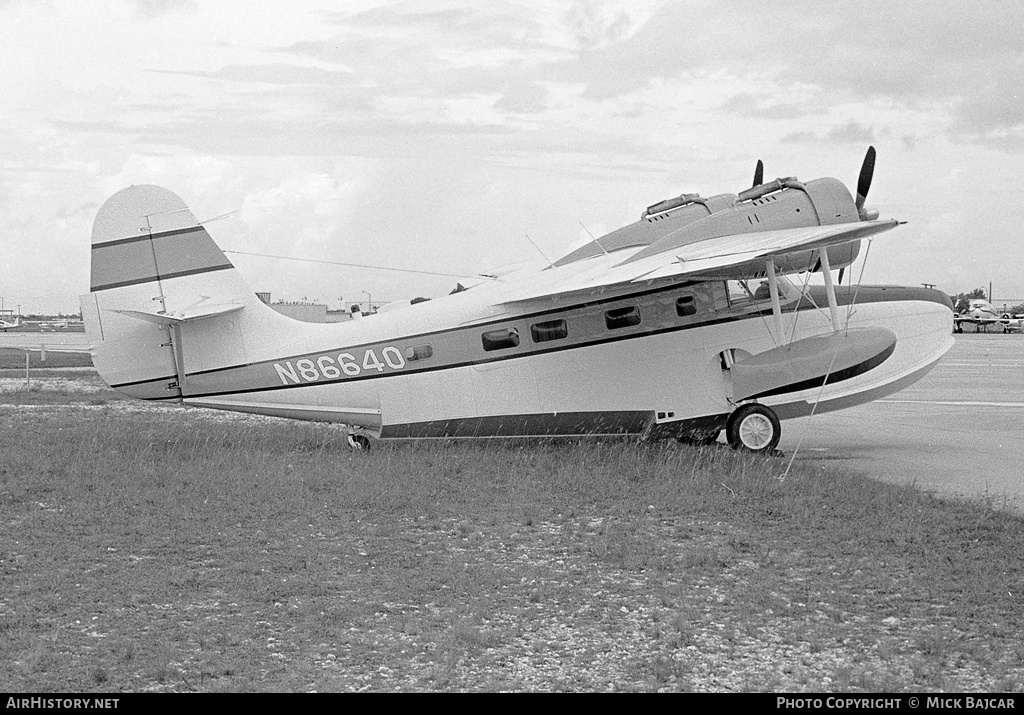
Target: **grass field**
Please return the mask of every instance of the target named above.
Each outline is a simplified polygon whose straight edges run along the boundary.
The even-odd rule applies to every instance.
[[[331,427],[121,401],[90,372],[40,374],[27,388],[14,369],[0,383],[0,414],[4,447],[0,470],[0,682],[8,691],[872,691],[1023,691],[1024,687],[1024,521],[991,505],[944,502],[920,492],[807,464],[780,480],[787,461],[663,443],[540,441],[375,444],[371,453],[349,452],[342,432]]]

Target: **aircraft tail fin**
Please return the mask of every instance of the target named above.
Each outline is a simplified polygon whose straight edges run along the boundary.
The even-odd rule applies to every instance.
[[[93,225],[91,259],[91,292],[81,298],[83,318],[92,343],[94,365],[107,383],[129,396],[152,400],[181,400],[185,386],[185,344],[188,348],[188,371],[211,369],[245,360],[244,315],[272,313],[258,298],[178,195],[157,186],[139,185],[117,192],[100,209]]]

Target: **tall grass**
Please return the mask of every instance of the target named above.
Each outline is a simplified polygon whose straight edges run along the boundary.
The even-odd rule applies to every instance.
[[[1024,658],[1017,636],[1024,622],[1023,523],[985,504],[947,503],[915,490],[799,462],[783,481],[784,461],[666,443],[643,445],[623,440],[378,443],[370,453],[351,452],[340,430],[323,426],[174,409],[131,412],[114,405],[0,411],[6,445],[0,473],[0,678],[16,690],[459,689],[494,690],[685,689],[1021,689]]]

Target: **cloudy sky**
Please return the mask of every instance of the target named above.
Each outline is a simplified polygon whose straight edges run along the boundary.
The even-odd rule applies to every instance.
[[[77,311],[77,295],[88,290],[89,233],[97,209],[108,196],[129,184],[154,183],[179,193],[201,220],[236,211],[208,228],[227,250],[468,274],[538,255],[529,240],[552,257],[590,232],[597,235],[636,220],[648,204],[685,192],[734,193],[749,186],[757,158],[764,159],[766,178],[835,176],[853,187],[866,147],[876,145],[878,161],[868,204],[909,224],[874,239],[863,274],[865,282],[931,283],[953,293],[993,283],[996,296],[1024,298],[1024,204],[1019,191],[1024,145],[1024,3],[891,0],[762,2],[619,0],[445,2],[116,0],[0,0],[0,298],[25,312]],[[372,295],[374,302],[447,292],[458,278],[365,270],[234,254],[229,256],[254,287],[282,299],[317,299],[334,307]]]

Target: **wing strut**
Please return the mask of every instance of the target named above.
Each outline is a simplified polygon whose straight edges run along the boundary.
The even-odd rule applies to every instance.
[[[837,303],[828,256],[827,247],[820,247],[818,251],[820,266],[824,279],[831,320],[834,332],[839,332],[840,328],[839,324]]]
[[[784,341],[785,336],[784,331],[781,312],[781,308],[776,273],[776,269],[773,257],[768,257],[765,262],[766,270],[770,293],[773,314],[777,335],[777,344],[781,345]]]

